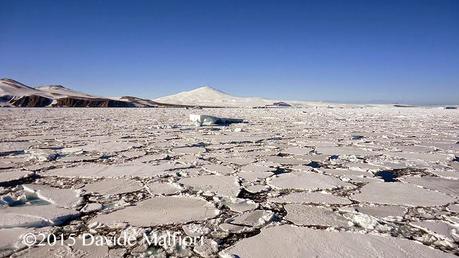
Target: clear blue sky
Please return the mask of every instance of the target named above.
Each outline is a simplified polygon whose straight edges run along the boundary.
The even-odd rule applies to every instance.
[[[97,1],[0,0],[0,77],[12,78],[31,85],[62,84],[75,89],[95,94],[109,96],[132,95],[152,98],[170,94],[204,85],[209,85],[235,95],[291,99],[363,102],[378,100],[411,103],[459,103],[459,0],[375,1],[368,0],[318,1],[275,1],[223,0],[201,1],[197,0]]]

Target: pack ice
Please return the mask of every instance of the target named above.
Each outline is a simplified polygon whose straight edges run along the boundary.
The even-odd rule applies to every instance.
[[[459,114],[457,110],[426,107],[396,107],[388,105],[297,104],[294,108],[213,108],[191,109],[179,108],[121,109],[32,109],[0,108],[0,256],[37,257],[57,256],[74,257],[371,257],[450,257],[459,255],[459,130]],[[84,246],[78,242],[73,246],[25,246],[21,240],[26,233],[62,233],[67,244],[71,234],[80,235],[88,233],[109,238],[124,233],[137,239],[135,246]],[[177,232],[183,236],[203,237],[202,245],[154,246],[141,241],[143,234],[163,234],[167,231]],[[197,99],[189,95],[181,95],[184,105]]]

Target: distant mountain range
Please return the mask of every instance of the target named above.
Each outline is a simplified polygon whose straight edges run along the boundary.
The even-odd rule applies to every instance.
[[[210,87],[201,87],[194,90],[179,93],[174,95],[163,97],[153,100],[131,96],[113,97],[103,97],[91,95],[70,89],[61,85],[53,85],[37,87],[35,88],[11,79],[0,79],[0,106],[7,107],[276,107],[289,106],[288,103],[255,97],[236,97]]]
[[[133,96],[109,97],[97,96],[77,91],[61,85],[51,85],[36,87],[32,87],[12,79],[0,79],[0,107],[134,107],[149,108],[168,107],[201,108],[205,107],[212,108],[230,107],[235,108],[259,108],[288,107],[292,106],[297,107],[326,107],[330,108],[351,107],[374,106],[413,107],[412,105],[383,103],[379,104],[318,102],[304,101],[287,101],[273,100],[257,97],[242,97],[234,96],[211,87],[206,86],[155,99],[149,99]],[[448,109],[457,109],[458,105],[447,106]]]

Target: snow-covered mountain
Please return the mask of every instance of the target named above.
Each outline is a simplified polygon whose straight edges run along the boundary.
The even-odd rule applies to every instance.
[[[95,96],[70,89],[60,85],[53,85],[34,88],[14,80],[10,79],[0,79],[0,106],[33,107],[116,107],[132,107],[136,106],[132,102],[120,100],[115,100],[107,98]]]
[[[162,103],[182,105],[204,106],[213,107],[251,107],[271,105],[278,101],[265,99],[257,97],[239,97],[231,95],[211,87],[205,86],[190,91],[180,92],[180,93],[155,99],[154,101]]]
[[[0,107],[85,107],[157,107],[161,106],[170,107],[177,107],[182,105],[166,104],[158,103],[149,99],[145,99],[133,96],[109,97],[101,97],[92,95],[74,90],[61,85],[52,85],[42,86],[34,88],[14,80],[4,78],[6,79],[0,79]]]
[[[0,106],[33,107],[271,107],[291,106],[284,102],[255,97],[239,97],[231,95],[211,87],[202,87],[189,91],[182,92],[177,94],[163,97],[154,100],[146,99],[134,96],[110,97],[101,97],[73,90],[61,85],[54,85],[42,86],[34,88],[14,80],[10,79],[0,79]]]
[[[61,85],[50,85],[46,86],[42,86],[35,88],[38,90],[47,93],[47,94],[56,98],[68,97],[70,96],[86,98],[99,98],[96,96],[92,95],[73,90],[65,87]]]
[[[26,85],[14,80],[4,78],[6,79],[0,79],[0,97],[9,96],[13,97],[18,96],[27,96],[36,95],[45,97],[49,97],[51,96],[47,93]]]

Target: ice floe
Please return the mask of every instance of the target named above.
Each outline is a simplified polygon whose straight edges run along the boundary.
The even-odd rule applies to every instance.
[[[185,178],[178,180],[179,183],[192,188],[196,191],[201,191],[208,195],[213,193],[221,196],[232,197],[236,197],[240,191],[240,187],[237,178],[233,176],[207,175],[209,176],[201,176]]]
[[[222,257],[229,257],[225,255],[236,255],[240,257],[317,257],[321,256],[326,257],[378,257],[382,256],[401,257],[454,257],[454,256],[409,240],[399,238],[344,232],[334,232],[284,225],[285,226],[272,227],[265,229],[259,234],[253,237],[247,238],[226,249],[220,253]]]
[[[332,177],[312,172],[294,172],[290,173],[282,174],[270,180],[269,183],[272,186],[283,189],[313,190],[320,189],[331,189],[341,187],[353,187],[353,185]]]
[[[131,225],[143,227],[158,225],[162,225],[184,223],[195,221],[201,221],[218,215],[219,211],[211,204],[202,199],[193,197],[153,197],[153,198],[140,202],[135,206],[129,207],[110,213],[97,215],[92,221],[110,225],[122,222],[126,222]]]
[[[456,201],[456,199],[441,193],[428,190],[409,184],[395,182],[391,183],[369,183],[362,188],[360,193],[352,195],[350,198],[357,201],[361,202],[408,206],[439,206],[454,202]]]

